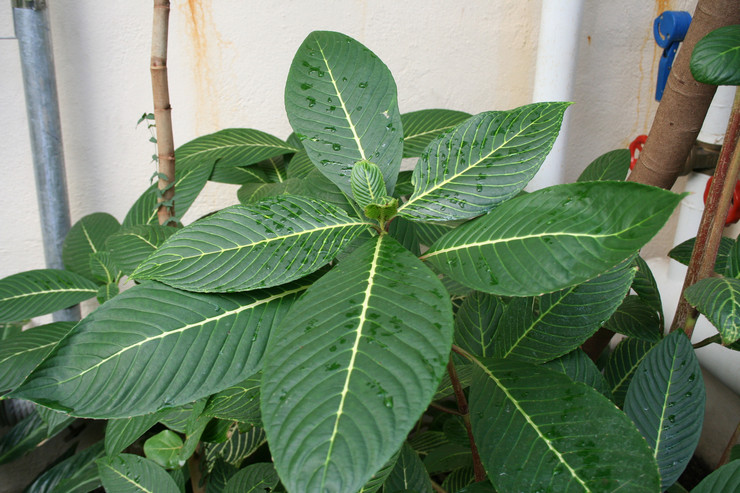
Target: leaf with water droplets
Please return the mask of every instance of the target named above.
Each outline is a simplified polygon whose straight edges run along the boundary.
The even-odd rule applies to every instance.
[[[310,288],[272,333],[266,354],[261,393],[262,418],[276,467],[288,491],[317,491],[342,493],[359,490],[389,459],[400,447],[406,436],[429,403],[445,370],[452,341],[453,324],[450,300],[438,278],[414,256],[387,234],[365,242]]]
[[[659,466],[661,477],[661,490],[665,490],[677,480],[688,464],[699,441],[703,423],[706,396],[700,366],[690,342],[683,331],[678,330],[671,333],[652,349],[640,364],[629,386],[623,410],[634,422],[653,450]]]
[[[350,171],[357,161],[367,160],[376,164],[382,172],[388,195],[392,194],[401,164],[403,140],[402,124],[398,107],[396,85],[386,65],[366,47],[346,35],[334,32],[315,31],[307,37],[297,52],[290,68],[285,91],[285,107],[291,124],[314,164],[347,195],[351,194]]]
[[[684,295],[689,303],[694,306],[716,327],[720,334],[724,345],[729,345],[740,339],[740,279],[723,277],[721,278],[709,278],[703,279],[686,289]]]

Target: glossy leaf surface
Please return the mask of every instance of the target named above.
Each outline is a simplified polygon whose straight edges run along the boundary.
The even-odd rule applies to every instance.
[[[621,407],[624,403],[627,391],[638,367],[655,344],[650,342],[637,339],[627,338],[620,342],[610,355],[604,370],[604,374],[616,404]]]
[[[170,430],[162,430],[162,431],[144,441],[143,449],[146,457],[165,469],[173,469],[179,467],[179,457],[180,451],[183,445],[183,440],[178,434]]]
[[[661,489],[665,490],[677,480],[688,464],[698,443],[702,428],[706,396],[700,367],[689,339],[681,330],[672,332],[650,351],[638,368],[629,386],[623,410],[633,421],[654,451],[661,474]]]
[[[111,259],[124,274],[129,275],[135,270],[137,266],[156,250],[166,239],[178,230],[172,227],[150,224],[127,227],[112,235],[106,240],[106,249],[110,251]]]
[[[0,394],[13,389],[22,382],[74,325],[74,322],[57,322],[31,328],[4,340],[0,346]]]
[[[42,473],[32,484],[27,487],[24,493],[86,493],[92,491],[101,486],[99,475],[95,461],[103,457],[104,453],[102,443],[97,443],[66,459]]]
[[[358,491],[388,460],[400,447],[406,435],[429,403],[446,366],[452,339],[453,323],[450,302],[443,286],[433,273],[393,239],[386,235],[367,241],[311,287],[273,332],[266,355],[262,389],[262,416],[277,469],[288,491]]]
[[[432,489],[429,476],[419,456],[416,452],[406,441],[401,448],[394,467],[391,471],[383,486],[384,491],[414,491],[420,493],[432,493]]]
[[[478,290],[506,296],[530,296],[555,291],[593,278],[631,256],[658,232],[682,197],[661,189],[630,182],[589,182],[554,186],[511,199],[481,218],[466,223],[437,240],[423,257],[443,273],[461,283]]]
[[[714,271],[719,274],[725,274],[731,253],[735,245],[736,241],[728,237],[722,237],[720,243],[715,263]],[[696,238],[691,238],[674,247],[669,253],[669,257],[683,264],[688,266],[695,243]]]
[[[512,357],[536,363],[546,362],[570,352],[578,347],[597,331],[620,305],[630,287],[635,271],[630,262],[625,262],[596,278],[581,284],[535,298],[514,298],[508,304],[501,318],[500,327],[496,332],[493,342],[494,356],[500,358]]]
[[[441,134],[450,130],[472,116],[468,113],[453,110],[439,109],[430,109],[401,114],[404,134],[403,158],[420,157],[429,143]]]
[[[172,236],[144,262],[137,269],[131,276],[137,279],[153,279],[181,289],[200,292],[222,292],[241,291],[282,284],[314,272],[332,260],[339,251],[368,227],[368,223],[352,218],[333,206],[316,200],[292,196],[281,196],[267,199],[255,205],[240,205],[229,207],[182,230]]]
[[[644,340],[655,343],[659,342],[662,337],[662,333],[658,313],[637,296],[628,296],[607,321],[604,326],[610,330],[631,337]]]
[[[108,493],[181,493],[174,480],[168,475],[166,471],[150,460],[132,454],[121,454],[116,456],[97,460],[98,469],[103,486]]]
[[[721,335],[723,344],[728,345],[740,339],[740,279],[730,278],[705,278],[686,289],[684,295],[689,303],[697,308],[717,329]]]
[[[691,55],[690,67],[692,74],[697,81],[708,84],[717,85],[740,85],[740,25],[730,25],[713,30],[696,43]]]
[[[227,419],[257,425],[261,424],[260,415],[259,400],[261,380],[261,374],[259,373],[246,379],[240,383],[211,396],[203,412],[204,415],[216,417],[222,419]]]
[[[483,464],[496,489],[502,491],[611,491],[615,490],[657,492],[660,481],[656,465],[649,448],[631,421],[608,400],[594,390],[582,384],[572,382],[567,376],[526,363],[512,360],[483,360],[484,367],[477,372],[470,394],[471,423]]]
[[[92,280],[96,280],[90,268],[90,255],[99,252],[105,251],[106,238],[120,230],[120,225],[113,215],[105,213],[93,213],[82,218],[71,227],[65,238],[62,249],[62,257],[65,269],[83,276]]]
[[[495,296],[479,292],[474,292],[464,300],[455,317],[455,341],[457,345],[477,357],[492,357],[494,353],[494,336],[506,306],[502,300]]]
[[[558,134],[564,113],[569,103],[536,103],[508,111],[487,112],[476,115],[431,142],[422,154],[414,170],[412,181],[415,187],[413,195],[399,210],[399,214],[422,221],[441,221],[472,218],[485,213],[500,203],[518,194],[535,175],[551,148]]]
[[[119,418],[144,414],[190,402],[227,388],[254,373],[260,363],[271,325],[279,321],[291,303],[306,288],[305,284],[289,285],[283,288],[236,295],[207,295],[184,292],[156,283],[146,283],[133,287],[102,306],[77,325],[14,394],[78,416],[97,418]]]
[[[579,348],[558,358],[543,364],[542,366],[565,374],[573,381],[583,383],[593,388],[606,397],[611,399],[612,395],[604,377],[599,369],[593,361],[588,357],[584,351]]]
[[[353,197],[360,207],[364,208],[370,204],[382,204],[386,194],[386,189],[380,169],[372,163],[367,161],[362,161],[355,164],[352,169],[350,178]]]
[[[93,281],[69,271],[53,269],[41,269],[22,272],[0,279],[0,322],[8,322],[26,319],[46,314],[75,305],[96,295],[98,287]]]
[[[285,94],[285,105],[289,120],[314,164],[333,182],[349,196],[351,190],[349,177],[354,163],[364,160],[372,161],[380,168],[389,194],[393,191],[401,163],[403,140],[402,124],[398,108],[396,85],[388,68],[377,56],[364,46],[346,35],[334,32],[315,31],[306,38],[296,54],[289,71]]]
[[[692,493],[712,493],[737,491],[740,486],[740,460],[735,460],[721,467],[702,480],[700,484],[692,490]]]
[[[271,491],[278,484],[279,479],[274,467],[271,463],[258,463],[250,465],[239,471],[229,479],[222,493],[261,493]]]

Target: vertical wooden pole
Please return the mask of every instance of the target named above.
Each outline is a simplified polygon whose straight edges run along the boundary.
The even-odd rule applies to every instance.
[[[167,224],[174,215],[175,158],[167,70],[167,50],[170,4],[169,0],[154,0],[151,63],[150,67],[152,83],[158,159],[158,171],[159,175],[158,186],[160,192],[158,212],[158,219],[160,224]]]

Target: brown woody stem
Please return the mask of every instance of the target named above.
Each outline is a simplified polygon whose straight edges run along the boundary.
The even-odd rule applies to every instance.
[[[474,469],[475,481],[478,482],[486,480],[486,473],[481,461],[473,435],[469,412],[468,404],[451,357],[447,367],[458,405],[458,409],[464,423],[468,436],[471,448]]]
[[[726,464],[729,460],[732,448],[733,448],[740,438],[740,422],[739,422],[730,439],[717,465],[717,469],[718,468]]]

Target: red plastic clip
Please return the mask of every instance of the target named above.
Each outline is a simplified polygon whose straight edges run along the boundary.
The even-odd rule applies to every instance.
[[[631,171],[634,167],[638,157],[647,139],[648,135],[639,135],[630,143],[629,147],[631,158],[630,167]]]
[[[725,222],[725,226],[729,226],[730,224],[737,223],[740,219],[740,181],[737,182],[735,187],[731,204]],[[710,177],[706,185],[703,197],[704,203],[706,204],[708,194],[712,181],[713,177]]]

